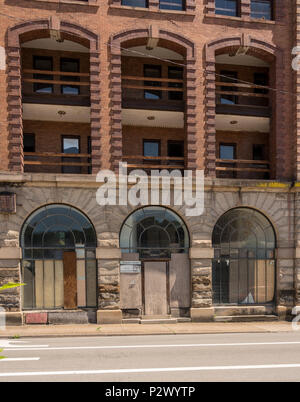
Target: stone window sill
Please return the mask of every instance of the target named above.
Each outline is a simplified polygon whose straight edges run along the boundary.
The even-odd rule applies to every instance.
[[[32,0],[38,2],[51,3],[71,5],[85,6],[88,7],[99,7],[100,3],[99,5],[100,0],[86,0],[88,1],[80,0]]]
[[[277,21],[271,20],[256,19],[249,17],[240,17],[226,16],[214,14],[206,14],[204,18],[217,19],[228,21],[233,21],[247,23],[253,23],[257,24],[258,23],[266,25],[275,25]]]
[[[139,12],[146,12],[160,14],[170,14],[174,16],[176,16],[174,15],[194,17],[196,13],[188,11],[183,11],[167,10],[155,9],[139,7],[135,7],[118,5],[113,5],[113,4],[109,6],[111,9],[124,10],[129,10]]]

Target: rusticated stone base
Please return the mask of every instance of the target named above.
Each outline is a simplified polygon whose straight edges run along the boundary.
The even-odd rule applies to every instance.
[[[212,322],[214,319],[214,308],[212,307],[210,308],[191,308],[190,313],[192,322]]]
[[[121,324],[122,322],[122,311],[120,310],[98,310],[97,313],[97,323],[100,324]]]
[[[20,312],[10,313],[12,312],[7,312],[5,315],[6,322],[5,325],[8,326],[19,326],[23,325],[23,314]]]

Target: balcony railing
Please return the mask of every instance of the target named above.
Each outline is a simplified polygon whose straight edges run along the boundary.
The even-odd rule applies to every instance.
[[[29,167],[25,171],[41,172],[45,171],[44,167],[53,167],[53,171],[61,173],[72,173],[76,174],[85,173],[90,173],[92,164],[91,161],[91,154],[70,154],[60,153],[44,152],[40,153],[36,152],[24,152],[24,163],[25,167]],[[46,172],[49,170],[47,168]]]
[[[246,176],[249,176],[249,178],[257,178],[257,176],[261,174],[265,177],[262,178],[269,178],[270,170],[270,162],[265,160],[246,160],[238,159],[230,160],[220,159],[216,159],[216,166],[217,176],[221,178],[222,172],[225,178],[226,173],[231,173],[235,174],[240,171],[240,177],[247,178]]]
[[[122,92],[123,108],[153,109],[179,111],[183,111],[184,107],[184,80],[182,79],[158,78],[122,75]]]
[[[72,105],[89,106],[90,102],[90,74],[88,73],[65,72],[61,71],[51,71],[32,69],[24,69],[22,72],[23,96],[23,101],[29,103],[71,104]],[[61,87],[66,86],[78,88],[77,93],[64,93],[61,91],[55,91],[55,86]],[[48,85],[50,89],[44,91],[34,89],[34,84],[41,84],[46,86]],[[51,75],[51,79],[47,78]]]
[[[259,85],[230,82],[216,82],[216,105],[217,113],[224,114],[232,114],[256,116],[269,117],[270,115],[270,95],[267,87]]]
[[[166,156],[152,157],[148,157],[137,155],[127,155],[122,157],[124,162],[126,160],[128,169],[146,169],[144,170],[151,169],[177,169],[181,170],[184,169],[185,163],[185,157],[170,157]],[[128,161],[133,161],[129,164]]]

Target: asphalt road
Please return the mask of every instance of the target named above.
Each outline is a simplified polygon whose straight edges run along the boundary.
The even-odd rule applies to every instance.
[[[174,335],[148,336],[51,338],[27,339],[17,341],[0,339],[0,347],[5,348],[0,354],[6,358],[0,360],[0,382],[25,382],[40,381],[45,382],[68,381],[83,382],[87,381],[108,382],[139,382],[144,381],[159,382],[248,381],[300,381],[300,331],[289,333],[257,334]]]

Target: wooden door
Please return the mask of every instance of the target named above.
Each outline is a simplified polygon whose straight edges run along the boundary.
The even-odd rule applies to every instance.
[[[145,314],[151,316],[162,316],[168,314],[167,289],[167,262],[155,261],[144,262],[144,287],[145,309]]]
[[[76,253],[72,251],[73,252],[64,252],[64,257],[63,261],[64,267],[64,309],[77,309],[77,280],[76,257]]]

